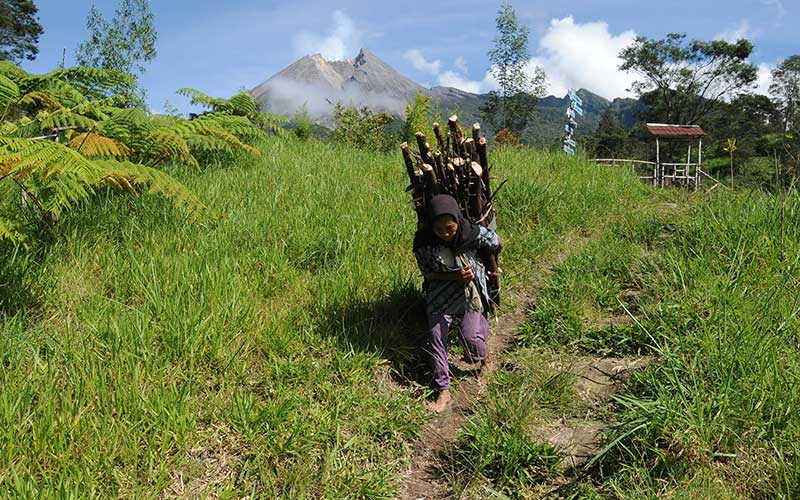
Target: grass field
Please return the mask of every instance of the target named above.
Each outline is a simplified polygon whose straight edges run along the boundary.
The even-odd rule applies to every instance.
[[[418,277],[410,247],[415,225],[400,154],[384,156],[331,145],[274,139],[263,145],[264,159],[190,172],[175,168],[173,173],[198,194],[216,216],[192,223],[160,199],[104,195],[63,220],[58,234],[24,252],[5,247],[0,268],[0,353],[3,365],[0,395],[0,495],[7,497],[133,497],[394,498],[415,437],[425,424],[426,371],[418,347],[424,328]],[[799,436],[797,319],[800,230],[798,197],[745,193],[690,196],[677,191],[654,192],[629,176],[556,154],[509,150],[491,154],[495,177],[510,179],[499,197],[499,230],[507,245],[502,256],[507,298],[523,292],[533,277],[533,264],[566,233],[578,232],[593,240],[556,270],[519,334],[515,360],[521,371],[494,376],[484,405],[465,432],[462,467],[512,496],[526,496],[534,483],[553,478],[545,456],[553,451],[537,442],[536,423],[550,414],[575,409],[566,382],[542,367],[542,353],[646,354],[655,360],[617,396],[609,442],[615,442],[589,472],[560,491],[565,495],[628,498],[676,497],[790,498],[799,492],[800,472],[793,464]],[[587,328],[594,318],[629,314],[638,320],[620,330]],[[497,426],[501,417],[517,424]]]

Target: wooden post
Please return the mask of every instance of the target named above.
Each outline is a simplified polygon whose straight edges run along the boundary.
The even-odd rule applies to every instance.
[[[695,191],[699,188],[701,176],[700,176],[702,165],[702,138],[700,138],[698,148],[698,162],[696,174]]]
[[[653,182],[654,186],[658,186],[663,187],[663,175],[662,168],[660,160],[660,142],[658,137],[656,137],[656,164],[654,170],[654,178]]]

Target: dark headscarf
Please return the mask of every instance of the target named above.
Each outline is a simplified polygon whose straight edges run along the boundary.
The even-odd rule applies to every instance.
[[[424,225],[417,230],[414,240],[414,249],[438,244],[450,247],[458,252],[462,252],[476,240],[479,234],[479,226],[466,218],[462,217],[457,201],[450,195],[436,195],[429,201],[426,212],[427,219]],[[456,220],[458,227],[456,235],[450,242],[446,242],[437,237],[432,229],[436,219],[443,215],[450,215]]]

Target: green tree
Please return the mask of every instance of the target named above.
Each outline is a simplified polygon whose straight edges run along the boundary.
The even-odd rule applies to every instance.
[[[539,97],[543,96],[546,91],[546,77],[544,71],[538,66],[533,69],[533,75],[529,74],[529,65],[530,55],[528,49],[529,28],[518,21],[515,11],[508,2],[503,2],[498,11],[496,21],[497,34],[494,39],[494,46],[488,53],[491,64],[490,72],[497,82],[499,89],[490,93],[487,101],[481,109],[484,119],[497,130],[507,129],[518,136],[526,126],[536,106]]]
[[[800,55],[793,55],[781,62],[772,72],[772,82],[770,86],[770,94],[774,97],[778,104],[782,117],[785,131],[797,130],[800,129]]]
[[[38,52],[37,44],[39,36],[44,32],[36,17],[38,9],[32,0],[0,0],[0,60],[6,60],[14,62],[18,62],[23,59],[34,60]]]
[[[765,136],[776,131],[776,110],[775,105],[767,96],[746,94],[738,96],[729,102],[721,104],[719,108],[706,119],[709,146],[708,153],[718,157],[728,156],[723,149],[729,137],[737,140],[737,147],[736,156],[741,161],[757,156],[763,156],[771,154],[766,145]]]
[[[145,64],[155,58],[157,36],[148,0],[121,0],[114,13],[113,19],[107,20],[97,8],[93,5],[87,18],[87,28],[90,33],[90,38],[79,45],[76,56],[80,65],[114,70],[134,75],[134,84],[129,88],[114,89],[115,93],[126,94],[130,96],[132,104],[143,107],[145,94],[138,86],[138,78],[145,72]]]
[[[752,44],[743,38],[733,43],[719,40],[709,41],[687,40],[686,35],[671,33],[661,40],[653,40],[643,36],[636,37],[634,43],[620,52],[620,57],[623,61],[620,70],[637,73],[642,78],[633,84],[632,90],[650,106],[646,119],[670,123],[685,124],[696,124],[716,109],[726,100],[748,91],[757,78],[757,68],[747,61],[753,49]]]
[[[606,158],[619,158],[624,157],[627,150],[628,134],[612,109],[606,109],[602,115],[597,130],[591,138],[590,142],[597,157]]]
[[[392,116],[385,113],[375,113],[365,106],[360,109],[351,106],[347,106],[337,103],[334,108],[334,118],[335,122],[334,141],[368,150],[386,152],[394,147],[393,140],[387,132],[385,127],[393,120]]]
[[[402,131],[403,139],[410,144],[416,144],[416,132],[423,132],[430,143],[434,144],[435,140],[432,126],[431,113],[430,96],[426,96],[420,92],[414,97],[414,102],[406,105],[405,110],[405,120]]]
[[[304,103],[296,112],[294,116],[295,127],[292,131],[297,138],[303,141],[307,141],[313,137],[313,123],[307,107]]]

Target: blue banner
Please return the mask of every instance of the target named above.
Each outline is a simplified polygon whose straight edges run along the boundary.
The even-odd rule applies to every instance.
[[[582,101],[572,89],[567,93],[570,100],[569,106],[566,112],[566,122],[565,129],[566,135],[563,144],[563,151],[570,155],[574,155],[577,144],[573,137],[578,125],[576,120],[577,116],[583,116],[584,112],[582,106]]]

